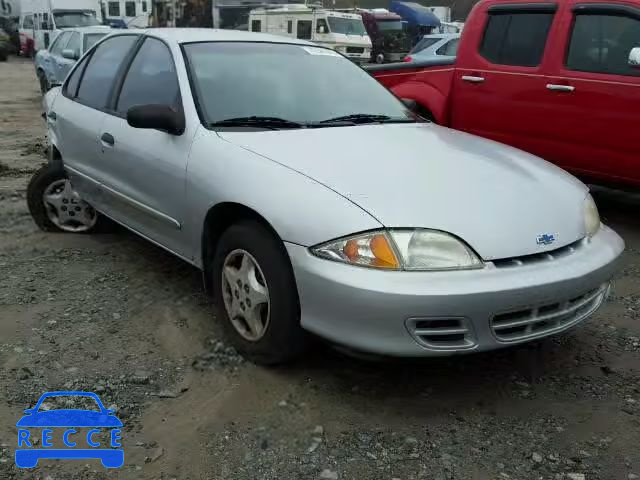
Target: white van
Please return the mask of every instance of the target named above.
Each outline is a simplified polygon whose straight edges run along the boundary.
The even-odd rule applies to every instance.
[[[305,5],[288,5],[271,8],[258,8],[249,12],[249,31],[267,33],[312,41],[319,44],[333,49],[353,60],[360,63],[369,61],[372,47],[371,41],[366,31],[360,15],[316,8]]]
[[[21,52],[26,56],[31,56],[39,50],[48,48],[58,34],[62,29],[80,27],[101,25],[101,13],[99,0],[21,0],[21,12],[19,26]]]

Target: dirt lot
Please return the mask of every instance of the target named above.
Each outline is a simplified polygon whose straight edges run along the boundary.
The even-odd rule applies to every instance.
[[[30,174],[43,162],[44,132],[37,87],[31,63],[15,60],[0,66],[0,453],[0,478],[5,479],[328,479],[636,479],[640,477],[640,209],[639,197],[604,191],[597,196],[605,221],[623,235],[628,247],[612,298],[592,320],[566,335],[502,352],[441,360],[366,362],[320,347],[295,367],[266,369],[249,364],[228,348],[200,283],[200,272],[125,231],[107,235],[44,234],[35,228],[26,208],[25,189]],[[48,390],[83,390],[96,392],[123,422],[124,467],[108,471],[97,461],[43,460],[31,471],[16,468],[13,458],[17,443],[16,421]]]

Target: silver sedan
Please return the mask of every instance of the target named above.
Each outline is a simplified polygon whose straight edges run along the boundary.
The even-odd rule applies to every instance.
[[[50,164],[35,175],[27,192],[33,218],[42,229],[85,233],[105,226],[108,217],[202,270],[234,345],[253,361],[269,364],[286,361],[305,351],[311,333],[355,350],[402,356],[431,356],[496,349],[565,331],[587,318],[604,302],[624,242],[602,222],[586,186],[557,167],[521,151],[425,122],[358,67],[334,51],[293,39],[236,31],[170,29],[126,32],[108,36],[79,61],[61,88],[50,90],[45,99],[51,149]]]

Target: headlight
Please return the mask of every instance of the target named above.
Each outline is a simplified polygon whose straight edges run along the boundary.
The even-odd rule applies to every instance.
[[[597,233],[601,226],[600,216],[595,202],[590,194],[589,194],[585,200],[584,205],[584,215],[585,229],[588,236],[591,237]]]
[[[422,229],[398,229],[386,231],[376,231],[335,240],[312,248],[311,252],[320,257],[350,264],[375,268],[394,270],[409,270],[420,271],[477,268],[482,267],[483,263],[478,257],[466,244],[449,234],[438,231]]]

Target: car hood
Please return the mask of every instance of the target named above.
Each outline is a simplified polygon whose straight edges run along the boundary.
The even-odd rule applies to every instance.
[[[420,227],[449,232],[464,240],[486,260],[526,255],[555,249],[584,237],[583,203],[588,191],[583,184],[562,170],[538,158],[516,149],[491,141],[431,124],[419,123],[271,131],[222,131],[218,134],[228,141],[286,166],[312,178],[351,200],[389,228]],[[553,234],[556,240],[552,245],[538,245],[537,240],[541,234]]]
[[[23,416],[16,424],[17,427],[120,427],[123,425],[121,421],[113,415],[100,412],[85,410],[61,409],[57,410],[45,411]]]

